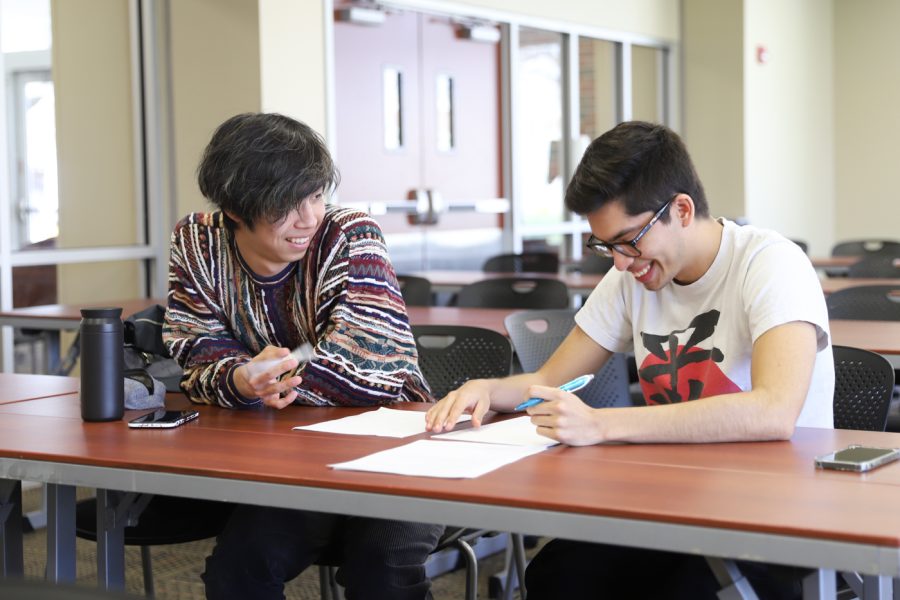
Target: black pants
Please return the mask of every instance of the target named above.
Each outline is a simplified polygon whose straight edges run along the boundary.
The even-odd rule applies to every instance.
[[[715,599],[720,588],[711,570],[702,556],[564,540],[552,540],[533,558],[526,571],[526,587],[529,600],[545,600],[603,598],[641,598],[690,600]],[[737,561],[742,573],[749,581],[761,600],[794,600],[802,597],[801,579],[810,570],[749,562]]]
[[[284,584],[297,576],[307,567],[320,559],[336,558],[340,565],[337,575],[338,582],[345,586],[347,599],[419,600],[430,597],[430,583],[425,573],[424,562],[437,543],[443,531],[443,526],[336,515],[305,511],[239,505],[206,561],[206,571],[202,575],[208,599],[283,599]]]

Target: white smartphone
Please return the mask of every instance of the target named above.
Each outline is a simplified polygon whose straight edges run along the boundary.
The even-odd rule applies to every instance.
[[[128,426],[132,428],[173,428],[195,419],[199,416],[199,412],[195,410],[171,410],[159,409],[129,421]]]
[[[900,449],[892,448],[878,448],[859,445],[852,445],[844,449],[815,458],[815,465],[819,468],[863,472],[871,470],[877,467],[900,459]]]

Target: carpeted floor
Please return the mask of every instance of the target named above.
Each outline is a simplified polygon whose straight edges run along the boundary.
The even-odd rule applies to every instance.
[[[153,572],[157,599],[199,600],[204,598],[204,589],[199,577],[202,570],[204,559],[212,549],[213,540],[155,547],[152,550]],[[46,531],[42,529],[26,534],[24,542],[25,568],[26,578],[43,579],[46,556]],[[78,585],[94,586],[96,582],[96,543],[78,539],[76,548],[77,558],[76,572]],[[454,600],[464,598],[465,569],[457,570],[434,578],[432,590],[435,600]],[[286,591],[287,598],[294,600],[316,600],[320,598],[318,572],[317,568],[310,568],[289,584]],[[126,588],[128,592],[143,596],[143,583],[139,547],[126,547]],[[479,599],[489,599],[489,576],[503,569],[504,557],[502,552],[481,560],[479,572]],[[38,509],[41,497],[40,487],[24,491],[23,506],[26,512]],[[90,496],[90,490],[78,490],[79,497]],[[535,550],[530,550],[527,554],[532,555]]]

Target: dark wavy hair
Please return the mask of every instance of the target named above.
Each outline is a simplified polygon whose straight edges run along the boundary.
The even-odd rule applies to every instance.
[[[674,131],[663,125],[639,121],[622,122],[596,139],[589,145],[566,190],[565,203],[568,209],[580,215],[588,214],[615,200],[623,202],[627,214],[634,215],[657,211],[678,193],[688,194],[693,199],[696,214],[703,218],[710,214],[704,190],[684,143]],[[668,223],[669,210],[661,218]]]
[[[231,117],[217,128],[204,152],[197,171],[198,182],[201,193],[216,206],[237,216],[251,229],[262,219],[274,222],[284,217],[297,208],[303,199],[320,189],[330,192],[339,184],[339,175],[323,138],[306,124],[280,114],[272,113],[245,113]],[[232,220],[227,218],[229,226],[234,227]]]

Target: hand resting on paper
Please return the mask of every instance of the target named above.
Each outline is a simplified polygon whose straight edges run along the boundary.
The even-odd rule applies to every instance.
[[[491,407],[491,392],[494,386],[494,380],[482,379],[475,379],[467,382],[456,390],[452,391],[428,410],[425,416],[426,422],[426,430],[438,433],[452,430],[463,413],[470,413],[473,427],[479,427],[485,414]]]

